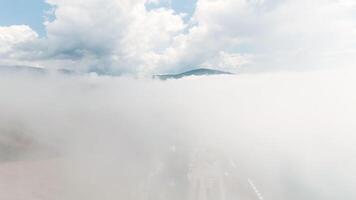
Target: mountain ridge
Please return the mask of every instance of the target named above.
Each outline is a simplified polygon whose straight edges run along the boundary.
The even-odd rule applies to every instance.
[[[191,70],[176,74],[169,74],[157,75],[153,75],[153,78],[156,79],[164,80],[173,79],[178,79],[191,76],[201,76],[220,75],[233,75],[233,73],[229,72],[222,71],[213,69],[205,68],[199,68]]]

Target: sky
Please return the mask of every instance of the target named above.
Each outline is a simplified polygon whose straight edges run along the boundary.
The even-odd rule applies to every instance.
[[[355,61],[356,45],[356,2],[352,0],[199,0],[50,0],[43,1],[37,0],[26,1],[21,0],[2,0],[0,10],[0,65],[12,66],[22,65],[52,69],[69,69],[82,72],[96,72],[112,74],[127,74],[146,75],[159,73],[178,72],[198,67],[213,68],[235,72],[294,71],[314,70],[322,68],[351,67]]]
[[[45,15],[46,11],[50,10],[51,6],[44,1],[46,0],[1,0],[0,13],[0,26],[8,26],[16,24],[24,24],[29,26],[37,32],[41,36],[45,36],[45,27],[43,23],[45,19]],[[196,0],[174,0],[168,3],[171,7],[171,8],[178,12],[182,12],[190,15],[194,12]]]
[[[24,24],[29,26],[37,32],[42,36],[46,35],[45,34],[45,27],[43,24],[44,18],[44,14],[46,10],[50,9],[50,6],[42,0],[1,0],[0,13],[0,26],[8,26],[16,24]]]

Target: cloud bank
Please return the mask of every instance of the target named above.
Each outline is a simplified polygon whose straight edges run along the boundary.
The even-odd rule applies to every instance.
[[[352,91],[355,84],[354,71],[334,71],[227,76],[205,77],[193,77],[165,82],[148,79],[101,77],[91,75],[78,77],[68,76],[30,76],[24,75],[20,78],[2,74],[0,80],[1,97],[0,102],[0,147],[8,153],[0,155],[0,193],[8,199],[28,200],[37,199],[109,199],[186,199],[197,193],[194,189],[195,180],[205,176],[215,184],[222,178],[226,199],[256,199],[256,195],[248,184],[249,178],[265,199],[350,200],[356,198],[354,178],[356,174],[355,145],[355,95]]]
[[[40,39],[33,30],[25,26],[2,27],[0,33],[1,42],[4,46],[1,51],[2,64],[25,64],[50,68],[67,68],[82,71],[91,71],[120,74],[124,73],[145,74],[182,71],[189,68],[202,67],[211,67],[236,71],[304,70],[308,69],[351,66],[354,62],[356,30],[355,2],[351,0],[303,0],[299,1],[289,0],[197,0],[194,13],[189,15],[173,10],[166,1],[126,0],[91,0],[87,1],[47,0],[54,7],[45,23],[47,36]],[[17,42],[10,38],[21,38]]]

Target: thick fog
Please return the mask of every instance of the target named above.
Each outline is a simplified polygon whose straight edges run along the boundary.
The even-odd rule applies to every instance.
[[[356,83],[354,70],[335,70],[328,71],[251,74],[184,78],[165,81],[124,77],[102,77],[94,75],[73,76],[55,75],[0,75],[0,198],[8,200],[153,200],[230,200],[234,199],[253,200],[316,200],[355,199],[356,173],[356,95],[354,87]]]

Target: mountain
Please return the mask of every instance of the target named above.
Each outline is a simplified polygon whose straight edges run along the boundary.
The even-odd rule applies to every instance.
[[[24,73],[41,74],[45,74],[48,72],[45,69],[41,68],[34,67],[28,66],[17,65],[15,66],[7,66],[1,65],[0,68],[0,72],[5,73],[16,73],[20,72]]]
[[[28,73],[34,75],[44,75],[50,73],[50,72],[48,69],[35,67],[20,65],[10,66],[4,65],[0,65],[0,73],[11,74],[24,73]],[[67,69],[58,69],[54,72],[60,73],[58,74],[72,75],[77,74],[75,71]]]
[[[216,70],[204,68],[200,68],[192,70],[177,74],[173,74],[157,75],[153,75],[153,78],[162,80],[173,79],[178,79],[190,76],[198,76],[217,75],[232,75],[233,73]]]
[[[47,69],[43,68],[39,68],[35,67],[18,65],[14,66],[0,65],[0,73],[11,74],[23,73],[27,73],[35,75],[44,75],[48,74],[52,72],[56,72],[60,74],[71,75],[78,75],[78,72],[72,71],[74,70],[64,69],[58,69],[54,71],[51,71]],[[232,75],[233,73],[222,71],[212,69],[202,68],[197,68],[199,69],[195,69],[181,73],[177,74],[173,74],[155,75],[151,76],[155,79],[165,80],[170,79],[178,79],[191,76],[198,76],[219,75]]]

